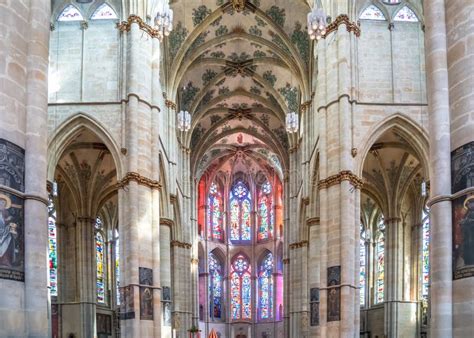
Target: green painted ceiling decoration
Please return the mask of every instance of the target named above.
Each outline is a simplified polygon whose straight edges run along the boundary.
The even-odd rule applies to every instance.
[[[288,162],[288,148],[295,146],[296,139],[288,137],[285,127],[285,115],[290,110],[297,110],[300,104],[311,97],[311,86],[308,65],[312,55],[311,45],[303,24],[309,9],[307,1],[301,0],[282,1],[266,0],[247,0],[245,9],[240,12],[233,11],[231,2],[224,0],[174,0],[171,5],[174,12],[175,28],[164,45],[168,48],[166,74],[169,97],[178,103],[178,109],[187,109],[192,115],[192,126],[189,132],[179,134],[180,142],[191,149],[191,161],[194,173],[202,173],[208,170],[218,170],[231,171],[236,164],[249,166],[249,170],[275,170],[282,173]],[[237,151],[241,153],[244,146],[245,150],[242,160],[237,160]]]

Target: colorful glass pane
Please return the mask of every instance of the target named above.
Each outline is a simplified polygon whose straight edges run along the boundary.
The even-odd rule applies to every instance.
[[[363,225],[361,223],[360,248],[360,274],[359,278],[360,288],[360,302],[361,306],[365,306],[366,284],[366,275],[367,271],[366,270],[366,233]]]
[[[231,285],[231,309],[232,319],[251,319],[252,306],[251,305],[252,294],[251,289],[251,284],[250,265],[247,259],[242,255],[238,255],[232,264]]]
[[[430,224],[428,215],[425,213],[423,213],[422,236],[422,296],[424,300],[428,300],[429,287],[430,277],[430,264],[429,257],[430,235]]]
[[[360,16],[361,21],[362,20],[378,20],[382,21],[387,20],[382,12],[378,7],[374,5],[370,5],[364,10]]]
[[[222,207],[223,203],[222,200],[222,196],[218,190],[217,186],[214,182],[210,188],[209,192],[208,201],[208,220],[209,238],[217,240],[223,240],[223,212]]]
[[[262,187],[259,195],[258,206],[258,240],[263,240],[268,239],[272,237],[274,222],[273,200],[271,194],[271,186],[269,182],[266,182]]]
[[[259,278],[259,303],[260,319],[269,319],[273,318],[273,256],[270,252],[265,258],[260,267]]]
[[[98,230],[95,237],[96,247],[96,281],[97,301],[100,303],[105,303],[105,246],[105,242],[102,233]]]
[[[119,292],[120,284],[120,259],[119,261],[120,254],[119,256],[120,248],[120,243],[118,231],[116,228],[115,233],[115,268],[116,288],[116,299],[117,305],[120,305],[120,296]]]
[[[76,7],[72,5],[68,5],[61,13],[58,18],[58,21],[80,21],[84,20],[83,17],[79,11]]]
[[[48,208],[49,213],[48,222],[48,235],[49,249],[48,253],[49,259],[49,280],[50,292],[51,296],[58,296],[58,291],[57,260],[57,239],[56,216],[56,212],[54,204],[50,197]]]
[[[376,269],[375,302],[380,303],[384,301],[384,263],[385,249],[384,251],[385,243],[385,239],[384,232],[385,230],[384,219],[385,218],[381,217],[377,229],[377,238],[375,251],[376,259]]]
[[[115,13],[109,5],[105,3],[104,3],[100,6],[99,6],[90,19],[95,20],[114,19],[118,19]]]
[[[222,308],[222,301],[223,291],[222,287],[223,283],[222,271],[222,267],[215,255],[211,253],[209,257],[209,284],[210,308],[211,312],[210,314],[211,318],[221,318]]]
[[[403,8],[398,11],[394,18],[394,21],[409,22],[417,22],[419,21],[417,16],[416,15],[409,7],[405,6]]]
[[[237,182],[231,190],[230,199],[230,239],[233,241],[251,241],[251,199],[248,188],[241,182]]]

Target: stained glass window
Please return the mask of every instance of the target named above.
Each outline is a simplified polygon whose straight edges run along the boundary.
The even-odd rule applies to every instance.
[[[50,292],[51,296],[58,296],[58,287],[57,264],[57,239],[56,216],[56,210],[51,196],[49,200],[48,211],[49,215],[48,220],[48,236],[49,248],[48,252],[49,258],[49,280]]]
[[[360,275],[359,279],[360,287],[360,305],[365,306],[366,287],[367,271],[367,255],[366,246],[367,234],[363,224],[361,222],[360,229]]]
[[[387,20],[382,12],[378,7],[374,5],[370,5],[364,10],[360,16],[360,19],[365,20],[378,20],[382,21]]]
[[[223,204],[222,195],[219,191],[218,186],[213,182],[209,190],[208,201],[208,226],[209,238],[217,240],[223,240]]]
[[[252,296],[251,291],[251,268],[247,258],[240,253],[234,260],[232,264],[232,271],[230,276],[231,286],[231,311],[232,319],[251,319],[251,313],[252,309],[251,300]]]
[[[400,9],[397,13],[394,18],[394,21],[411,22],[417,22],[419,21],[417,16],[416,15],[409,7],[405,6],[404,7]]]
[[[96,247],[96,281],[97,301],[100,303],[105,303],[105,279],[106,281],[105,274],[105,242],[104,237],[101,231],[102,223],[101,219],[98,216],[95,223],[96,231],[95,239]]]
[[[222,317],[222,308],[223,286],[223,272],[222,265],[214,254],[210,252],[209,259],[209,286],[210,308],[210,318],[221,319]]]
[[[430,224],[428,215],[423,211],[422,235],[422,297],[426,302],[428,299],[429,288],[430,276],[430,264],[429,257],[430,235]]]
[[[120,244],[119,233],[117,229],[115,229],[115,263],[116,293],[116,301],[117,305],[120,305],[120,295],[119,291],[120,285],[120,260],[119,262],[120,253],[119,255],[120,249]]]
[[[384,219],[382,215],[377,226],[376,237],[376,242],[375,253],[376,263],[375,294],[375,303],[380,303],[384,301],[384,274],[385,238],[384,233],[385,229]]]
[[[72,5],[68,5],[61,13],[58,18],[58,21],[80,21],[84,20],[83,17],[79,11],[76,7]]]
[[[104,3],[98,7],[94,13],[91,18],[93,20],[115,19],[117,19],[117,16],[113,10],[108,4]]]
[[[258,240],[263,240],[268,239],[272,237],[274,224],[274,220],[273,199],[271,194],[272,190],[271,184],[267,181],[261,188],[259,192],[258,203]]]
[[[230,237],[232,241],[251,241],[251,198],[250,193],[246,185],[241,182],[237,182],[231,190],[230,195]]]
[[[258,287],[259,289],[259,309],[260,319],[269,319],[273,318],[273,292],[274,288],[273,271],[273,255],[269,252],[264,259],[259,269]]]

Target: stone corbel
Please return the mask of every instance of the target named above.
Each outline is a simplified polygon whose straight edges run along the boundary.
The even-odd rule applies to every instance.
[[[353,32],[356,37],[360,37],[361,32],[360,27],[357,23],[353,22],[351,22],[348,16],[349,15],[341,14],[332,22],[328,25],[326,29],[326,33],[324,36],[325,39],[330,33],[337,31],[339,26],[343,24],[345,25],[348,32]]]

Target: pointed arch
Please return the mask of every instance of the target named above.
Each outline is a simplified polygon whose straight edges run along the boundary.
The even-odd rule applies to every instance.
[[[81,21],[85,20],[79,9],[75,6],[71,4],[69,4],[64,7],[57,17],[56,20],[62,22]]]
[[[111,20],[118,19],[117,13],[116,12],[108,3],[104,2],[105,3],[99,4],[90,17],[92,21],[93,20]]]
[[[398,22],[418,22],[420,21],[417,15],[409,6],[405,5],[403,7],[398,10],[395,14],[393,18],[393,21]]]
[[[373,4],[371,4],[365,8],[361,13],[359,16],[360,21],[361,20],[368,20],[383,21],[387,20],[385,15],[379,7]]]
[[[160,192],[160,218],[170,218],[170,212],[169,193],[168,178],[167,167],[164,161],[163,154],[160,152],[158,156],[159,166],[159,180],[161,185]]]
[[[58,127],[48,143],[48,162],[47,177],[49,181],[54,181],[54,174],[59,160],[74,137],[84,130],[89,130],[99,138],[106,146],[110,152],[113,158],[117,174],[117,179],[120,179],[124,174],[119,147],[105,127],[98,121],[94,118],[83,113],[79,113],[72,116],[66,120]]]
[[[362,155],[359,159],[357,166],[357,176],[362,177],[364,163],[369,152],[373,144],[386,132],[391,129],[396,130],[413,149],[423,165],[424,177],[429,177],[428,167],[429,159],[429,145],[428,136],[426,130],[408,116],[398,113],[397,113],[381,121],[377,124],[373,126],[362,143],[361,152]]]

